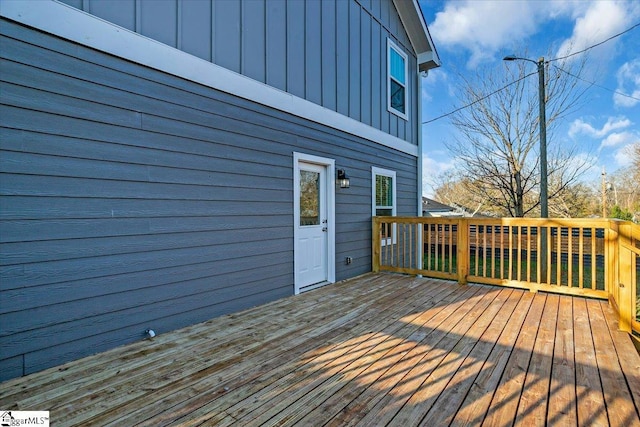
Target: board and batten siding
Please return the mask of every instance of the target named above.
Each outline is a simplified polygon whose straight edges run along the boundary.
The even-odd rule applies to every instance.
[[[333,158],[351,177],[351,189],[336,189],[336,277],[339,281],[371,270],[371,166],[397,170],[399,215],[415,215],[417,194],[416,157],[347,133],[75,44],[5,19],[0,19],[0,364],[0,380],[23,375],[144,338],[147,327],[161,333],[293,294],[293,152]],[[353,257],[353,264],[345,265],[345,256]]]
[[[418,127],[417,58],[392,0],[236,0],[230,1],[202,0],[61,0],[71,6],[138,33],[342,114],[416,145]],[[386,98],[387,46],[388,37],[408,55],[409,121],[388,112]]]

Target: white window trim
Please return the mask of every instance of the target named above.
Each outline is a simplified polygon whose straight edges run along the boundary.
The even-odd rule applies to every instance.
[[[397,137],[344,115],[227,69],[94,16],[65,4],[52,0],[0,0],[0,16],[91,48],[218,90],[312,121],[334,128],[416,157],[419,155],[417,146]]]
[[[372,216],[376,216],[376,211],[377,207],[376,202],[376,176],[383,176],[392,178],[392,216],[397,216],[397,186],[396,171],[385,169],[373,166],[372,169]],[[396,244],[396,227],[394,223],[392,231],[392,236],[393,242],[388,238],[382,240],[382,247],[392,243]]]
[[[409,85],[408,74],[408,55],[394,43],[391,39],[387,38],[387,74],[386,78],[387,92],[387,105],[388,111],[401,118],[406,121],[408,121],[409,111],[409,104],[408,99],[409,90],[408,83]],[[403,57],[405,66],[405,82],[404,84],[397,82],[405,88],[404,94],[405,96],[405,112],[403,113],[392,107],[391,102],[391,87],[390,80],[392,79],[391,72],[390,50],[392,49],[402,57]]]

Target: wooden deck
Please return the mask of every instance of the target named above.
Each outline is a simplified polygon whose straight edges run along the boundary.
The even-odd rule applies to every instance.
[[[513,424],[562,426],[583,425],[640,426],[640,359],[628,335],[617,330],[614,314],[605,301],[477,285],[460,286],[452,282],[388,274],[372,274],[170,333],[35,374],[0,384],[0,409],[51,410],[52,425],[182,426],[209,425],[333,425],[406,426],[477,425],[508,426]]]

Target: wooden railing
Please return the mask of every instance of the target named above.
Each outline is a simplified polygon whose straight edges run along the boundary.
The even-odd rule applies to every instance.
[[[620,330],[640,332],[640,308],[637,281],[640,270],[640,226],[625,221],[591,219],[455,218],[396,217],[373,217],[373,270],[395,272],[455,280],[462,284],[472,282],[607,299],[620,314]]]

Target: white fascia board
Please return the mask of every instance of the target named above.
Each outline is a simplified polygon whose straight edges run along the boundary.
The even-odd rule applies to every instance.
[[[428,51],[430,52],[426,52],[418,54],[418,62],[420,65],[420,71],[427,71],[434,68],[440,67],[441,63],[439,57],[432,51]]]
[[[413,48],[418,56],[417,58],[419,71],[426,71],[440,66],[440,61],[434,44],[429,32],[420,7],[417,0],[393,0],[395,7],[398,12],[403,25],[408,35]]]
[[[191,81],[306,119],[337,129],[413,156],[418,156],[418,146],[324,107],[262,83],[116,25],[62,3],[52,0],[1,0],[0,5],[0,16],[100,51]]]

